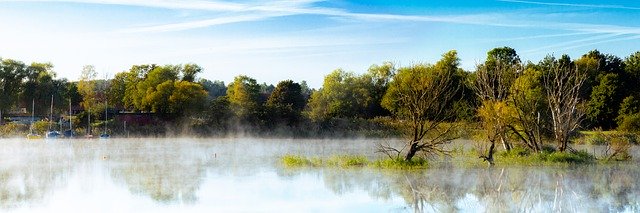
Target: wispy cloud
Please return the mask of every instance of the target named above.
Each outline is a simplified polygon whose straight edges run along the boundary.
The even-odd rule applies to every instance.
[[[617,9],[639,10],[640,10],[640,7],[633,7],[621,5],[617,5],[595,4],[584,4],[570,3],[548,2],[533,1],[519,0],[499,0],[497,1],[504,2],[516,3],[529,4],[541,5],[554,6],[560,6],[579,7],[596,8]]]
[[[582,39],[577,39],[565,42],[553,44],[553,45],[542,46],[534,49],[526,50],[528,51],[523,51],[523,53],[538,53],[545,52],[549,50],[566,50],[568,46],[569,47],[575,46],[575,44],[583,44],[587,43],[592,44],[594,40],[595,41],[602,43],[604,43],[600,41],[608,41],[612,39],[610,38],[614,38],[623,35],[621,34],[606,34],[602,35],[594,36]]]

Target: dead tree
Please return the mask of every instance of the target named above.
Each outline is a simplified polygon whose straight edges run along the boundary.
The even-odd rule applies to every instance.
[[[557,144],[558,150],[562,152],[568,149],[569,138],[579,126],[585,114],[582,106],[583,102],[580,98],[580,92],[583,84],[587,78],[586,73],[580,72],[580,69],[569,63],[563,63],[557,60],[553,60],[553,62],[545,68],[546,72],[543,78],[543,82],[551,115],[551,122],[554,139]]]

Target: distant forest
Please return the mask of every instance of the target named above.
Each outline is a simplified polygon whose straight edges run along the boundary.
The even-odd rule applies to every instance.
[[[31,117],[33,103],[34,114],[40,122],[54,122],[63,128],[71,123],[78,134],[88,134],[88,127],[106,129],[116,136],[125,134],[158,136],[187,134],[197,136],[223,136],[231,134],[265,135],[303,137],[342,136],[364,136],[379,137],[402,135],[402,128],[396,127],[412,120],[402,110],[414,110],[420,103],[415,106],[398,107],[396,99],[404,98],[393,88],[419,88],[430,82],[407,81],[421,70],[436,70],[427,72],[425,79],[445,77],[457,85],[456,89],[449,91],[451,100],[444,112],[423,112],[433,116],[422,116],[428,119],[443,119],[448,122],[485,123],[492,118],[516,132],[534,127],[523,126],[523,120],[530,118],[538,121],[533,123],[541,135],[553,135],[554,112],[550,76],[556,76],[549,67],[560,67],[571,71],[567,75],[581,76],[584,80],[577,84],[575,100],[557,100],[562,101],[575,101],[579,129],[617,130],[634,132],[640,130],[640,51],[623,58],[593,50],[573,60],[566,55],[554,56],[550,55],[538,62],[522,61],[513,48],[501,47],[490,50],[485,61],[472,70],[460,69],[456,51],[445,53],[442,60],[434,64],[424,63],[398,67],[390,62],[375,64],[362,74],[338,69],[325,76],[322,88],[310,89],[304,81],[283,80],[276,85],[261,84],[250,76],[240,75],[229,83],[197,77],[204,70],[196,64],[166,65],[149,64],[132,66],[129,70],[118,73],[111,79],[100,79],[92,65],[85,66],[78,82],[57,78],[51,63],[33,63],[28,65],[20,61],[2,58],[0,65],[0,106],[3,126],[0,130],[1,135],[18,135],[28,131],[30,124],[20,123],[14,117]],[[439,76],[437,70],[442,66],[454,70],[446,76]],[[52,121],[49,121],[51,104],[53,108]]]

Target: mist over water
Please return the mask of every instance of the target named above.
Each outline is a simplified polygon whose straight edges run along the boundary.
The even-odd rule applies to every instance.
[[[70,140],[33,140],[11,139],[0,140],[0,211],[25,212],[244,212],[421,212],[461,211],[480,212],[519,212],[523,211],[544,212],[609,212],[613,211],[632,212],[640,211],[640,170],[637,160],[618,164],[558,167],[527,167],[517,166],[486,168],[463,168],[445,163],[435,164],[427,170],[413,171],[384,170],[369,168],[342,169],[338,168],[309,168],[287,169],[278,161],[283,154],[297,154],[311,156],[328,156],[344,154],[364,155],[372,159],[384,157],[375,153],[375,145],[382,141],[368,140],[312,140],[235,138],[221,139],[156,138],[152,139]]]

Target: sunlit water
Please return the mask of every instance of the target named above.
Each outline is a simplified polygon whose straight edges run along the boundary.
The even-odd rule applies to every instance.
[[[412,212],[416,211],[515,212],[529,211],[538,212],[602,212],[619,211],[640,212],[640,169],[636,161],[619,164],[570,167],[525,167],[463,168],[444,164],[421,171],[406,172],[365,168],[358,169],[318,168],[285,169],[279,161],[279,157],[285,154],[297,154],[313,156],[329,156],[339,154],[362,154],[372,158],[383,157],[374,153],[377,140],[290,140],[268,139],[172,139],[40,140],[0,139],[0,211],[31,212]]]

